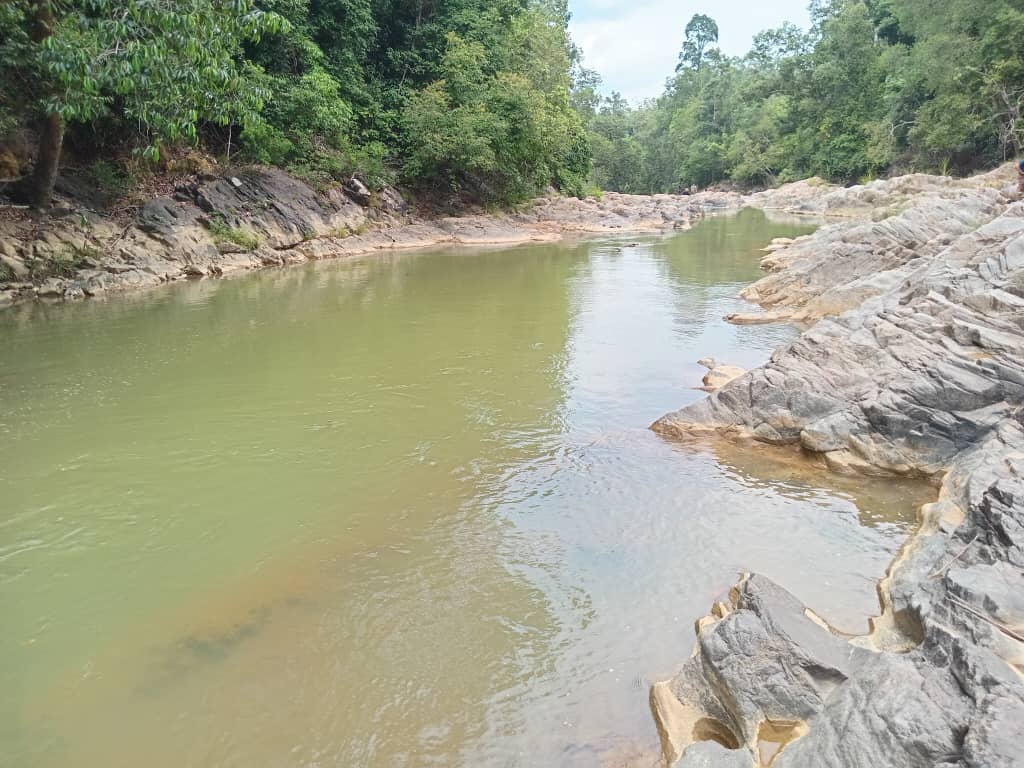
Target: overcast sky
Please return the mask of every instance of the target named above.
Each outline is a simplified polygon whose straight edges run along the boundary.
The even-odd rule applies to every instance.
[[[619,91],[634,105],[646,98],[657,96],[662,92],[665,79],[674,71],[687,22],[695,13],[704,13],[715,19],[720,29],[720,46],[729,55],[741,55],[749,49],[752,38],[758,32],[790,21],[804,28],[810,26],[805,0],[569,0],[572,17],[570,28],[575,43],[583,49],[585,65],[599,72],[604,79],[603,92]]]

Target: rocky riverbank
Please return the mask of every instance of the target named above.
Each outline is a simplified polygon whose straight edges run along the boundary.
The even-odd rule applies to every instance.
[[[393,188],[374,194],[356,184],[322,193],[277,169],[251,168],[181,180],[171,195],[151,200],[127,216],[94,211],[72,195],[60,196],[51,215],[38,221],[27,213],[0,218],[0,306],[29,298],[77,299],[187,279],[221,276],[232,272],[364,254],[378,250],[422,247],[445,244],[504,244],[550,240],[573,234],[656,231],[685,228],[707,208],[736,205],[736,195],[703,195],[699,202],[687,196],[636,196],[607,193],[599,200],[547,196],[516,213],[434,217],[419,217]]]
[[[1016,766],[1024,729],[1024,205],[1015,201],[1013,168],[964,181],[917,175],[842,190],[814,179],[746,197],[728,193],[646,197],[606,194],[600,201],[545,197],[518,213],[432,218],[417,216],[393,189],[374,196],[358,188],[320,193],[278,170],[250,169],[184,180],[169,194],[126,214],[99,213],[66,196],[45,221],[18,214],[0,219],[0,306],[27,299],[70,300],[266,267],[440,244],[505,244],[580,234],[683,229],[706,212],[746,206],[833,218],[812,236],[772,244],[763,262],[768,275],[744,292],[761,309],[733,317],[736,323],[792,321],[810,328],[762,368],[745,373],[709,362],[711,398],[660,420],[654,428],[671,439],[701,439],[710,433],[736,440],[798,446],[842,472],[927,476],[941,486],[938,501],[922,510],[922,524],[879,587],[882,611],[868,636],[852,638],[837,633],[779,586],[749,574],[698,625],[697,647],[676,678],[652,688],[651,698],[667,761],[685,766],[911,766]]]
[[[849,217],[796,241],[776,243],[765,258],[766,277],[744,293],[765,311],[734,317],[737,322],[793,320],[814,324],[797,340],[774,354],[770,362],[726,385],[707,399],[662,419],[653,428],[672,439],[698,439],[710,433],[730,439],[799,446],[841,472],[928,476],[940,486],[938,501],[921,510],[921,525],[878,588],[883,611],[866,637],[843,637],[783,589],[760,576],[748,575],[698,623],[696,648],[675,679],[653,687],[651,698],[667,762],[684,766],[860,767],[1024,766],[1024,386],[1024,204],[1015,200],[1012,169],[1003,170],[965,182],[917,175],[843,191],[807,182],[749,198],[749,204]]]

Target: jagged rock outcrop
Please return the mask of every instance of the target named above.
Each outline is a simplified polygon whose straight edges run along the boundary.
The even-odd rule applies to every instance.
[[[883,612],[865,638],[841,637],[779,587],[758,576],[747,577],[699,626],[696,652],[677,677],[651,691],[667,760],[686,765],[693,745],[710,739],[753,766],[850,768],[1024,765],[1024,440],[1024,206],[991,186],[1002,178],[997,173],[973,184],[959,183],[937,198],[930,184],[900,211],[881,221],[860,221],[829,227],[768,254],[776,272],[748,295],[778,301],[784,309],[817,307],[807,318],[830,314],[770,360],[703,401],[664,418],[653,427],[666,436],[685,437],[711,432],[775,444],[798,444],[842,471],[927,475],[942,483],[938,501],[922,510],[922,524],[879,587]],[[760,729],[782,723],[793,737],[774,757],[764,758]],[[733,765],[724,759],[697,765]]]
[[[837,317],[824,319],[789,346],[775,353],[768,364],[728,384],[710,398],[659,421],[655,428],[669,435],[710,428],[748,435],[770,443],[799,443],[808,450],[823,454],[835,467],[933,475],[943,471],[964,450],[977,444],[1024,401],[1024,203],[1013,203],[993,220],[958,238],[932,258],[923,258],[895,289]]]

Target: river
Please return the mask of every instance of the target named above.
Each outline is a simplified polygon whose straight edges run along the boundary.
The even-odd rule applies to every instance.
[[[647,708],[648,685],[673,673],[693,648],[693,624],[746,568],[777,580],[842,629],[860,633],[877,607],[873,586],[908,533],[929,489],[906,483],[841,480],[774,450],[671,445],[645,429],[660,415],[700,398],[701,356],[750,368],[796,334],[786,326],[732,327],[720,318],[744,306],[735,294],[758,276],[758,251],[772,239],[809,230],[750,210],[671,237],[612,238],[501,249],[450,249],[317,264],[74,304],[18,306],[0,315],[0,764],[20,767],[209,766],[648,766],[657,754],[657,736]]]

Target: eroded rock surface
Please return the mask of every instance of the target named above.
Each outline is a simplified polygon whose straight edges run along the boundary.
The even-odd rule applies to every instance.
[[[547,196],[518,213],[417,218],[397,191],[388,187],[374,195],[356,178],[341,187],[321,193],[276,168],[254,168],[195,178],[179,185],[173,195],[149,201],[127,221],[102,216],[67,197],[59,198],[51,216],[40,222],[0,220],[0,305],[21,297],[74,298],[192,278],[214,277],[242,270],[358,255],[378,250],[423,247],[444,244],[504,244],[551,240],[571,234],[685,230],[707,210],[736,206],[741,198],[732,194],[707,194],[698,200],[678,195],[636,196],[607,193],[599,200]]]
[[[744,375],[748,371],[737,366],[721,363],[713,358],[708,358],[698,361],[699,365],[708,369],[708,373],[703,378],[703,390],[710,392],[716,391],[732,381]]]
[[[758,576],[747,577],[733,592],[732,604],[699,622],[696,652],[676,678],[657,689],[655,711],[669,763],[694,750],[703,761],[708,738],[691,727],[705,717],[726,727],[746,765],[763,765],[757,735],[764,722],[801,722],[802,732],[773,757],[772,767],[1024,766],[1024,507],[1024,206],[1001,189],[1001,173],[970,182],[910,180],[892,187],[914,190],[896,211],[877,212],[770,249],[765,265],[775,271],[747,294],[805,320],[822,319],[763,366],[730,383],[704,401],[665,417],[653,427],[666,436],[691,436],[711,432],[776,444],[798,444],[842,471],[927,475],[942,484],[938,501],[922,510],[922,526],[879,587],[883,611],[868,636],[850,639],[834,633],[782,589]]]

